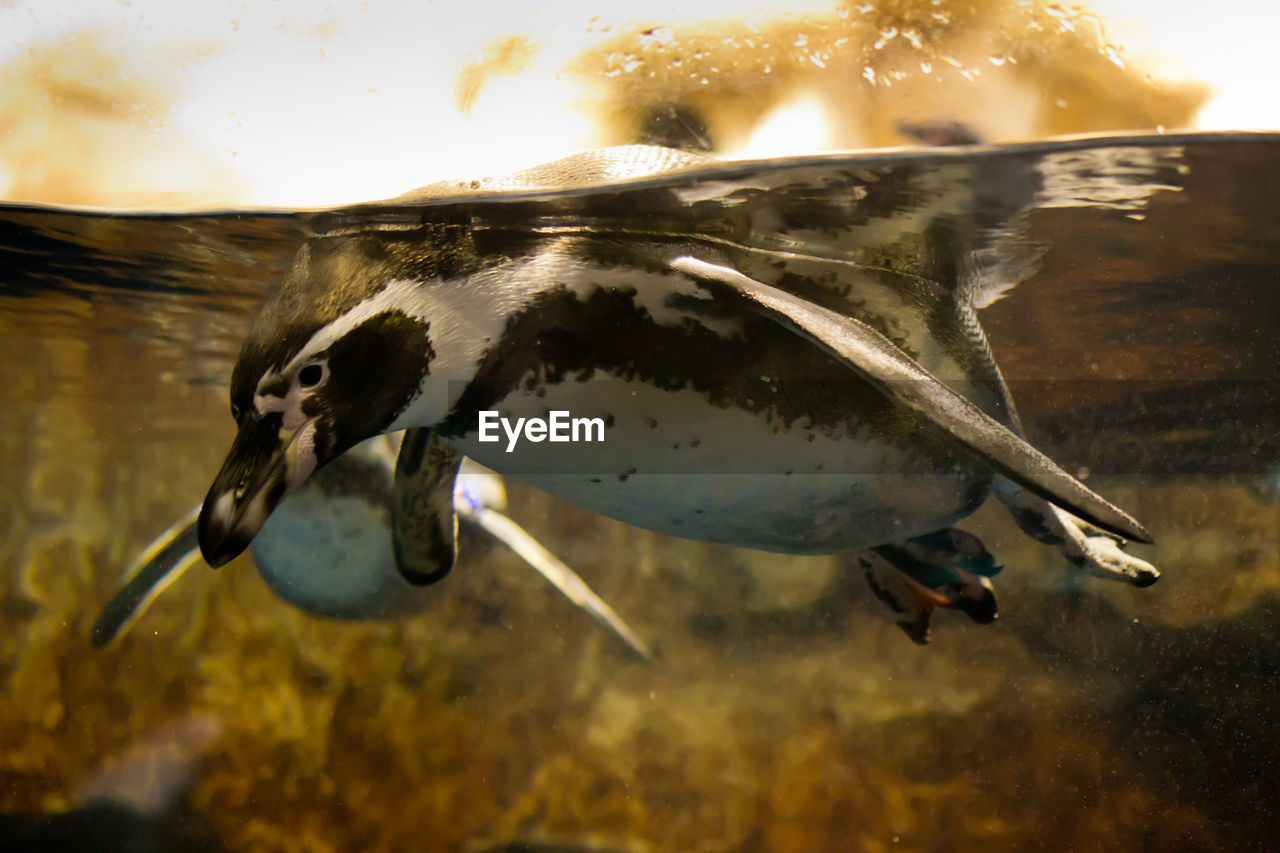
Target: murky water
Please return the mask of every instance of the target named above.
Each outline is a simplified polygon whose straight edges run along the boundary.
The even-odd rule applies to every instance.
[[[1079,576],[1052,550],[1024,538],[994,505],[965,522],[1000,559],[1000,621],[984,629],[943,613],[931,647],[913,647],[880,612],[847,557],[791,558],[678,540],[628,527],[513,484],[510,513],[576,570],[663,655],[647,667],[503,550],[477,535],[464,535],[459,565],[418,615],[395,622],[346,624],[308,616],[276,598],[244,558],[216,572],[200,565],[176,582],[116,647],[91,649],[89,631],[133,553],[203,496],[233,434],[225,384],[250,318],[309,230],[333,222],[328,213],[116,217],[0,207],[0,566],[0,807],[6,812],[58,812],[80,807],[162,751],[189,785],[149,783],[160,832],[229,849],[496,849],[769,850],[1042,848],[1263,849],[1280,795],[1280,722],[1273,698],[1280,647],[1280,289],[1280,142],[1274,137],[1195,136],[1128,145],[1112,141],[999,149],[972,155],[887,155],[815,166],[897,176],[909,191],[958,168],[985,192],[965,214],[993,222],[993,258],[1021,266],[1027,278],[979,312],[1034,443],[1147,524],[1158,543],[1139,552],[1164,571],[1158,586],[1139,590]],[[671,231],[673,214],[642,205],[657,184],[590,201],[485,196],[424,211],[565,223],[566,203],[582,218],[626,208]],[[779,161],[712,175],[695,189],[711,200],[736,188],[771,193],[796,166]],[[797,194],[795,211],[824,219],[804,241],[809,250],[846,254],[820,193]],[[729,229],[734,217],[704,212],[682,228]]]

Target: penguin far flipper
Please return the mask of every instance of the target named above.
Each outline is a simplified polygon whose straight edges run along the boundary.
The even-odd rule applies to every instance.
[[[407,582],[418,586],[432,584],[444,578],[452,568],[456,557],[457,515],[454,505],[454,486],[463,456],[428,428],[406,429],[397,459],[391,497],[393,550],[398,571]]]
[[[541,544],[526,530],[502,512],[500,502],[473,498],[469,486],[485,482],[479,478],[493,478],[489,490],[502,494],[502,486],[496,475],[472,463],[464,463],[455,494],[455,508],[461,517],[480,527],[507,546],[544,577],[574,604],[587,612],[601,624],[609,629],[646,663],[655,663],[656,657],[650,646],[602,599],[573,570]]]
[[[756,312],[808,338],[868,380],[884,394],[938,426],[1011,481],[1111,533],[1134,541],[1151,542],[1150,534],[1133,518],[1086,487],[1011,429],[999,423],[941,382],[876,330],[859,321],[753,279],[731,268],[686,255],[670,259],[669,266],[705,286],[714,296],[734,298]]]

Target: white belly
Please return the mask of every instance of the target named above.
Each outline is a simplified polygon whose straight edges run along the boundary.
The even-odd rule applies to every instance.
[[[551,410],[567,411],[574,417],[609,419],[602,443],[532,443],[522,437],[510,453],[506,435],[497,442],[481,442],[473,430],[451,441],[459,451],[496,471],[626,523],[682,537],[788,553],[824,553],[872,546],[938,530],[972,512],[985,496],[990,473],[977,462],[945,460],[918,447],[899,445],[866,429],[816,429],[806,422],[769,423],[765,415],[713,405],[695,390],[666,391],[647,385],[604,378],[546,386],[545,395],[512,394],[495,407],[509,422],[521,417],[546,418]]]

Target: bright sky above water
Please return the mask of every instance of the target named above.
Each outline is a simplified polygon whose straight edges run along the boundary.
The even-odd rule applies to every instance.
[[[172,108],[144,131],[150,139],[176,140],[144,158],[143,166],[172,186],[216,189],[224,203],[289,206],[326,204],[385,197],[442,177],[499,173],[600,143],[596,118],[581,107],[587,93],[559,72],[579,52],[608,38],[605,23],[657,17],[667,24],[778,13],[830,12],[822,2],[748,5],[730,0],[690,0],[655,10],[653,3],[556,2],[547,12],[516,3],[414,3],[371,0],[171,3],[164,0],[39,1],[0,6],[0,64],[9,63],[38,47],[88,30],[161,97],[170,98]],[[1093,0],[1113,42],[1159,79],[1203,81],[1216,93],[1199,117],[1204,129],[1270,129],[1280,127],[1280,98],[1274,97],[1274,35],[1280,14],[1262,0],[1231,0],[1210,5],[1144,0]],[[543,46],[522,75],[500,75],[482,89],[470,114],[463,116],[457,106],[458,73],[486,46],[505,35],[532,33]],[[751,151],[809,150],[822,144],[828,130],[821,106],[800,97],[761,124]],[[0,139],[0,197],[25,163],[7,153]],[[16,106],[0,101],[0,123],[10,121]]]

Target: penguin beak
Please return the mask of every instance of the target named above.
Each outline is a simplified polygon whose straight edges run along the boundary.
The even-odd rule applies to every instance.
[[[203,558],[213,567],[224,565],[246,549],[272,512],[290,489],[292,448],[296,435],[282,433],[279,414],[270,414],[264,417],[249,416],[244,419],[230,451],[203,504],[198,518],[198,537]]]

